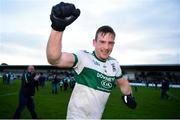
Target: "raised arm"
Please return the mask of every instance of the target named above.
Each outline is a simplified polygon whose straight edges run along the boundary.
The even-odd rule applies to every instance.
[[[46,50],[47,55],[47,59],[49,63],[55,66],[60,67],[72,67],[74,63],[75,59],[74,61],[74,55],[71,53],[62,52],[62,38],[63,32],[59,32],[52,29],[51,32],[49,40],[47,46],[47,52]]]
[[[52,29],[50,35],[47,45],[46,51],[47,57],[48,62],[53,65],[60,67],[72,67],[75,61],[74,55],[71,53],[62,52],[62,43],[63,31],[65,30],[66,26],[70,25],[73,22],[77,19],[80,14],[80,10],[75,8],[75,7],[73,4],[61,2],[61,3],[58,4],[52,7],[52,9],[51,13],[50,18],[52,22],[52,26],[51,24]]]

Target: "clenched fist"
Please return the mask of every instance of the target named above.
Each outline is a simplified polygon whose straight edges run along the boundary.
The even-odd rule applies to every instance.
[[[73,4],[69,3],[66,3],[62,2],[52,7],[50,18],[52,22],[51,26],[54,30],[59,31],[64,31],[66,27],[67,26],[71,24],[73,22],[78,18],[80,14],[80,10],[76,8],[75,7]]]

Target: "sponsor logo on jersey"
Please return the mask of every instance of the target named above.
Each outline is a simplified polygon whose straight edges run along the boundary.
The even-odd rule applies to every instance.
[[[105,88],[110,89],[108,88],[112,88],[112,83],[108,81],[104,80],[102,82],[101,80],[101,85]]]
[[[97,73],[97,77],[107,81],[110,82],[112,82],[116,79],[113,77],[109,77],[104,75],[100,73]]]

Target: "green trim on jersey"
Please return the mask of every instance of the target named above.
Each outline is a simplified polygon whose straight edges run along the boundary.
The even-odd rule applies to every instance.
[[[99,59],[96,55],[95,51],[93,51],[92,55],[95,56],[96,59],[102,62],[106,62],[108,60],[115,60],[115,59],[109,56],[107,59],[103,60],[104,59]]]
[[[96,59],[102,62],[106,62],[106,60],[99,59],[96,55],[95,51],[93,51],[93,55],[94,55]]]
[[[94,89],[110,93],[113,87],[114,89],[115,85],[115,78],[116,80],[115,76],[108,76],[97,71],[89,68],[85,67],[81,73],[80,74],[75,76],[76,78],[76,82],[80,84],[82,84],[91,88],[95,88]]]
[[[78,60],[77,56],[74,54],[73,53],[75,61],[72,67],[73,67],[77,64]]]

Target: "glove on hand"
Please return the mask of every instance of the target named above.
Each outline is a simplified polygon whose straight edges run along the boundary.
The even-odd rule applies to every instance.
[[[67,26],[71,24],[73,22],[78,18],[80,14],[80,10],[75,8],[75,6],[73,4],[61,2],[61,3],[58,4],[52,7],[50,18],[52,22],[51,26],[54,30],[59,31],[64,31],[66,27]]]
[[[131,95],[126,95],[122,96],[122,99],[123,101],[129,108],[134,109],[136,108],[137,104],[134,97],[130,94]]]

